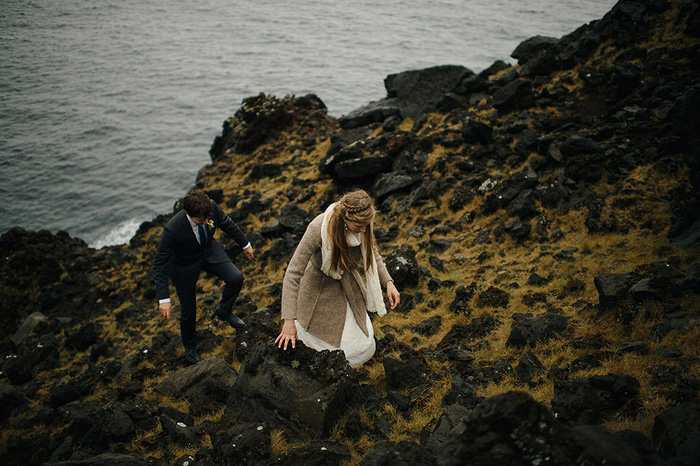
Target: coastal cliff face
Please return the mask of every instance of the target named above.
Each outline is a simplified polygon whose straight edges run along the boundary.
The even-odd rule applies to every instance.
[[[258,255],[249,263],[229,238],[218,238],[245,275],[244,291],[234,307],[248,326],[238,333],[212,319],[221,284],[206,275],[200,280],[198,335],[203,362],[190,367],[184,362],[177,321],[161,321],[149,268],[168,213],[143,224],[128,245],[94,250],[66,234],[13,229],[0,238],[2,369],[0,381],[1,456],[6,464],[429,464],[698,464],[700,437],[700,116],[700,9],[695,1],[622,0],[604,17],[559,39],[537,36],[522,43],[513,53],[515,67],[499,61],[479,74],[457,65],[396,73],[385,78],[387,96],[336,120],[316,95],[276,97],[261,94],[245,99],[210,147],[212,163],[200,169],[195,183],[221,205],[247,234]],[[310,220],[352,186],[367,189],[377,202],[377,244],[402,295],[400,308],[374,321],[378,346],[376,357],[361,367],[350,368],[341,353],[315,352],[302,346],[283,353],[272,344],[279,331],[281,285],[285,267]]]

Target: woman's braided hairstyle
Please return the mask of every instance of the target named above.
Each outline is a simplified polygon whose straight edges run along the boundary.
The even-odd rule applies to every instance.
[[[365,190],[354,190],[344,195],[338,202],[334,214],[329,221],[329,236],[333,246],[331,257],[331,269],[336,270],[340,269],[348,271],[358,268],[356,262],[351,258],[346,238],[346,220],[367,226],[363,239],[366,249],[365,263],[371,267],[375,241],[373,233],[373,222],[376,212],[372,200]]]

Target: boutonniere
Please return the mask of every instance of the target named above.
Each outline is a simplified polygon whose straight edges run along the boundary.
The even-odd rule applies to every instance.
[[[212,219],[208,219],[206,224],[207,224],[208,229],[211,230],[214,228],[214,223]]]

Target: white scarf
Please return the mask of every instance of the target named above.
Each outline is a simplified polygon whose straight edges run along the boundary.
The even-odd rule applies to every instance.
[[[371,258],[372,263],[370,268],[366,262],[366,246],[363,233],[356,233],[346,229],[346,239],[349,246],[353,247],[360,246],[362,255],[366,279],[366,292],[367,310],[371,312],[375,312],[380,316],[385,316],[386,311],[375,258],[373,254]],[[337,280],[341,279],[344,270],[331,270],[332,245],[329,237],[328,228],[331,217],[336,207],[337,203],[333,203],[327,209],[324,214],[321,231],[321,241],[322,263],[321,270],[327,275]]]

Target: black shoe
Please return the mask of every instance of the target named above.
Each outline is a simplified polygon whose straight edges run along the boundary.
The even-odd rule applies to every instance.
[[[230,326],[236,329],[245,327],[245,322],[240,318],[234,314],[233,313],[229,313],[228,315],[223,317],[218,315],[217,315],[219,319],[225,322],[228,322]]]
[[[198,363],[201,359],[196,348],[185,348],[185,357],[187,361],[193,364],[194,364]]]

